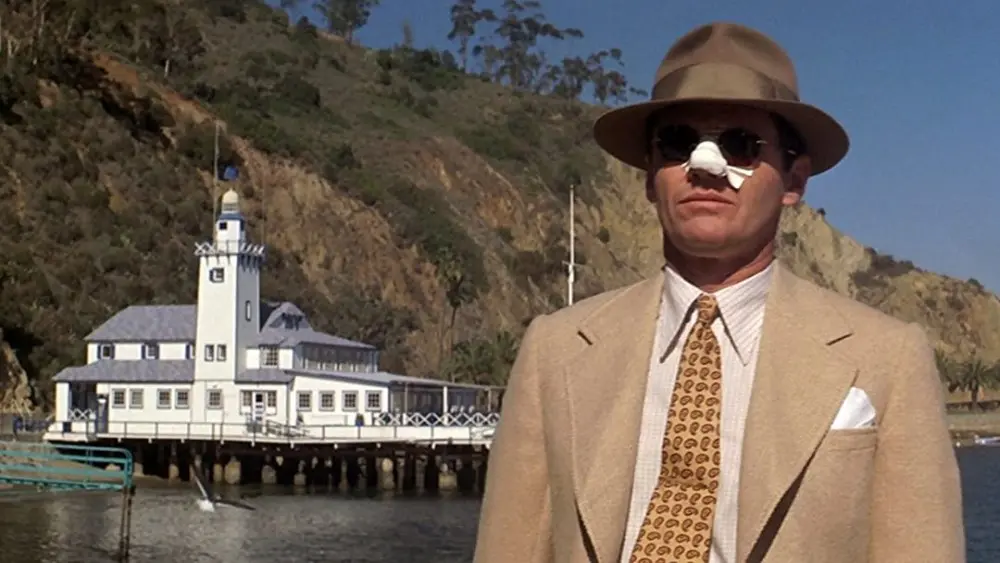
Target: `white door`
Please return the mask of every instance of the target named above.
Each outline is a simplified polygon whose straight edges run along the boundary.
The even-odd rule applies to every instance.
[[[266,411],[265,392],[258,391],[253,393],[253,409],[255,420],[263,420]]]

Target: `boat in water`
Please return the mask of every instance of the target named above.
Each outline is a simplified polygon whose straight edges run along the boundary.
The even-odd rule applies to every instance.
[[[978,446],[1000,446],[1000,436],[991,436],[989,437],[976,437],[974,440],[974,444]]]

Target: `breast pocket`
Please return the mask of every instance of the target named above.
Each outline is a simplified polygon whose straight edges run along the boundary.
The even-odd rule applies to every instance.
[[[846,562],[860,562],[866,560],[871,522],[869,518],[871,499],[871,489],[877,443],[877,428],[830,430],[819,444],[801,479],[799,488],[783,524],[783,531],[776,542],[784,542],[789,558],[780,561],[807,561],[811,563]],[[828,548],[816,554],[815,538],[822,538]]]

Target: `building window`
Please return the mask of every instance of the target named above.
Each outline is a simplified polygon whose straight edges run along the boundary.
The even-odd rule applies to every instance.
[[[266,395],[266,404],[267,408],[277,408],[277,395],[276,391],[268,391]]]
[[[209,272],[209,280],[214,283],[220,283],[224,281],[224,268],[212,268]]]
[[[252,392],[248,391],[241,391],[241,407],[246,408],[250,408],[252,405]]]
[[[142,409],[144,396],[143,395],[143,389],[130,389],[129,406],[130,409]]]
[[[286,314],[282,314],[282,319],[284,323],[284,328],[291,330],[297,330],[300,328],[303,317],[299,315]]]
[[[371,411],[376,411],[381,410],[381,400],[382,396],[380,391],[366,391],[366,410]]]
[[[300,391],[297,395],[297,409],[300,411],[307,411],[311,410],[311,406],[312,392],[308,391]]]
[[[124,389],[116,389],[111,392],[112,398],[112,408],[126,408],[126,393]]]
[[[221,409],[223,406],[223,400],[222,391],[217,389],[208,390],[207,397],[207,408],[212,409]]]
[[[248,321],[248,322],[252,320],[252,307],[251,302],[252,301],[249,300],[245,301],[245,320]]]
[[[187,343],[185,351],[185,355],[186,359],[194,359],[195,355],[195,347],[193,343]]]
[[[279,348],[276,346],[261,346],[260,348],[261,362],[263,366],[271,367],[275,367],[279,365]]]
[[[206,345],[204,349],[204,358],[206,362],[210,362],[214,361],[214,345]]]
[[[154,343],[145,343],[142,348],[142,355],[143,359],[159,359],[159,348],[158,344]]]
[[[319,406],[320,410],[330,411],[335,409],[335,392],[320,392],[320,404]]]
[[[344,391],[342,394],[343,406],[343,410],[348,411],[356,411],[358,407],[358,395],[356,391]]]
[[[180,409],[185,409],[189,408],[189,391],[182,389],[176,389],[175,392],[175,408]]]
[[[161,389],[157,391],[157,408],[162,409],[167,409],[171,408],[172,402],[171,391],[168,389]]]
[[[222,362],[226,361],[227,349],[226,345],[216,345],[216,361]]]
[[[97,355],[98,359],[114,359],[114,345],[110,344],[100,344],[97,351],[98,351]]]

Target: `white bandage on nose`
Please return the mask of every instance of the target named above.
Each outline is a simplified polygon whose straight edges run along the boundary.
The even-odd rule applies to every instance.
[[[685,171],[700,170],[718,177],[726,177],[729,183],[735,190],[739,190],[746,179],[752,176],[754,170],[750,168],[737,167],[729,165],[717,144],[712,141],[703,141],[696,146],[689,159],[684,165]]]

